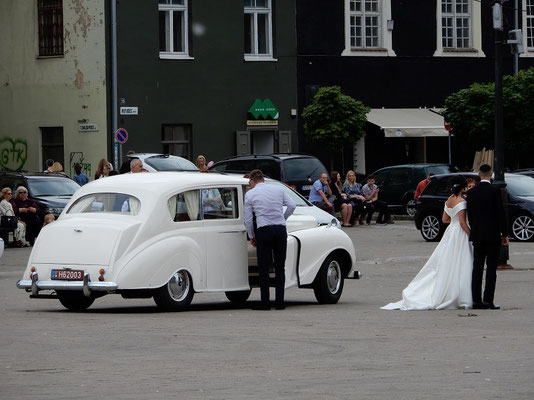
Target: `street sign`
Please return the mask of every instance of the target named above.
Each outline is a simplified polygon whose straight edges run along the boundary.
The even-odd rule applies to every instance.
[[[449,123],[444,119],[444,128],[448,131],[452,130],[451,129],[451,127]]]
[[[115,133],[115,137],[117,142],[123,144],[128,140],[128,132],[123,128],[119,128]]]

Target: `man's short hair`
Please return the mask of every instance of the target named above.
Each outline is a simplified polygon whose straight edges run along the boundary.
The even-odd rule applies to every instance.
[[[264,177],[262,171],[258,169],[254,169],[256,170],[252,170],[250,174],[250,180],[257,182],[264,180]]]
[[[47,167],[51,167],[54,163],[54,160],[52,159],[47,159],[46,162]]]
[[[372,180],[376,179],[375,178],[373,174],[371,174],[367,177],[367,181]]]
[[[479,172],[485,175],[490,175],[492,170],[491,166],[487,164],[481,164],[479,168]]]

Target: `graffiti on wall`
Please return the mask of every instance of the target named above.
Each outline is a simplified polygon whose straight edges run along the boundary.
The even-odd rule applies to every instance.
[[[0,168],[6,171],[17,172],[22,170],[26,163],[28,155],[27,148],[27,141],[23,139],[13,139],[8,137],[0,138]]]
[[[75,175],[75,171],[74,167],[78,162],[82,168],[81,172],[85,173],[88,177],[91,177],[91,165],[89,162],[85,162],[83,152],[71,152],[70,155],[70,163],[71,175]]]

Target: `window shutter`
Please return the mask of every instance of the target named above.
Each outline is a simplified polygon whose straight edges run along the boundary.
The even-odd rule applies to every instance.
[[[278,148],[278,152],[281,153],[290,153],[291,151],[291,131],[279,131]]]
[[[236,131],[236,155],[246,155],[250,154],[250,132],[248,131]]]

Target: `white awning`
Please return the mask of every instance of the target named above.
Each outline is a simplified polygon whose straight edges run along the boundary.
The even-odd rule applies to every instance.
[[[367,114],[368,122],[378,126],[384,131],[385,137],[409,137],[448,136],[448,132],[444,126],[444,120],[442,116],[436,113],[440,111],[436,109],[432,110],[424,108],[418,109],[373,109]]]

